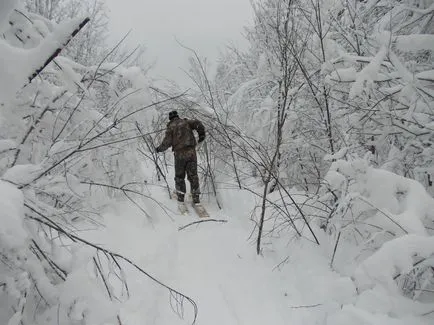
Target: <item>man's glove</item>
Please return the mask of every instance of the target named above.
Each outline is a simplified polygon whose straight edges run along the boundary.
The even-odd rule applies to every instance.
[[[205,140],[205,136],[203,135],[201,136],[199,136],[198,143],[200,143],[204,141]]]

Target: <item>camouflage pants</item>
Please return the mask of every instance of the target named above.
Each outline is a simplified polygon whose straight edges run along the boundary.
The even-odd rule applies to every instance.
[[[194,147],[190,147],[192,148],[187,148],[174,152],[175,160],[175,184],[177,192],[178,200],[179,201],[183,202],[186,191],[185,175],[189,179],[192,196],[195,203],[199,203],[199,196],[200,192],[199,183],[199,179],[197,173],[197,160],[196,151]]]

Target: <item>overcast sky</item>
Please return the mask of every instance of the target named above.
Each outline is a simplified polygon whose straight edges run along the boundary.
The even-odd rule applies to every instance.
[[[106,0],[110,13],[110,26],[112,33],[112,42],[122,37],[128,30],[132,29],[129,39],[130,44],[144,44],[147,50],[149,61],[158,60],[153,75],[160,78],[166,78],[175,80],[184,86],[188,84],[187,78],[180,68],[187,69],[189,53],[177,44],[175,37],[187,46],[196,49],[201,57],[206,57],[213,63],[218,56],[218,51],[231,41],[246,48],[246,41],[242,38],[243,27],[251,24],[252,18],[252,11],[249,0]]]

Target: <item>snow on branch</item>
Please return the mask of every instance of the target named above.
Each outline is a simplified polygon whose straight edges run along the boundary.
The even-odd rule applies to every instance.
[[[30,83],[62,50],[79,31],[89,22],[89,18],[76,18],[56,26],[54,31],[40,42],[36,47],[28,49],[20,48],[12,46],[5,40],[0,40],[0,56],[2,59],[2,65],[0,65],[0,74],[2,77],[0,81],[0,101],[4,102],[14,97],[16,92],[22,87]]]
[[[408,52],[413,52],[417,51],[424,50],[434,51],[434,35],[430,34],[420,34],[416,35],[412,34],[413,35],[402,35],[396,36],[395,40],[397,48],[400,50]]]
[[[66,24],[59,28],[56,33],[58,41],[59,41],[60,45],[51,55],[45,62],[42,66],[37,69],[33,73],[29,78],[28,82],[30,83],[53,59],[59,55],[63,48],[67,46],[71,39],[91,20],[87,17],[81,21],[75,28],[69,36],[67,34],[70,29],[70,27],[74,26],[77,22],[73,20],[70,24]]]
[[[388,52],[387,47],[383,46],[371,62],[357,74],[355,82],[350,90],[349,97],[354,98],[362,93],[364,88],[368,87],[368,88],[372,87],[373,80],[376,79],[382,63],[386,56]]]
[[[414,256],[426,258],[434,254],[434,236],[422,236],[414,234],[409,234],[392,240],[384,244],[379,250],[364,261],[358,268],[355,273],[355,278],[360,288],[363,289],[368,287],[373,284],[375,280],[383,284],[390,289],[397,288],[394,279],[397,270],[402,273],[408,273],[413,269],[414,261]]]

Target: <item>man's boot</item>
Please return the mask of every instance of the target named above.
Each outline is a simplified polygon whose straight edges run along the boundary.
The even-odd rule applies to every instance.
[[[200,203],[200,199],[199,194],[192,194],[193,205],[194,204],[198,204]]]
[[[179,192],[177,192],[177,198],[178,202],[184,202],[184,197],[185,195]]]
[[[181,214],[188,214],[188,209],[185,203],[186,202],[182,202],[178,201],[178,210],[179,210]]]
[[[186,214],[188,213],[188,209],[184,201],[184,194],[179,192],[177,193],[178,199],[178,208],[181,213],[182,214]]]

